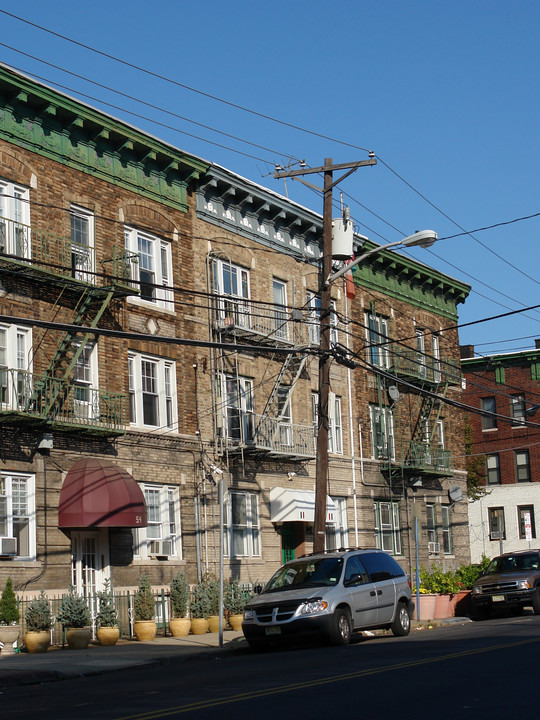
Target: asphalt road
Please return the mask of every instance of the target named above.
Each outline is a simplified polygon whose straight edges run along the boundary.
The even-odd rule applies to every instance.
[[[341,648],[307,645],[259,654],[241,650],[225,656],[180,662],[40,685],[7,689],[0,697],[0,720],[44,718],[59,720],[151,720],[158,718],[255,718],[259,720],[362,718],[373,720],[408,718],[496,720],[524,716],[537,708],[536,677],[540,646],[540,616],[525,615],[518,618],[499,618],[481,622],[416,631],[407,638],[355,636],[350,646]]]

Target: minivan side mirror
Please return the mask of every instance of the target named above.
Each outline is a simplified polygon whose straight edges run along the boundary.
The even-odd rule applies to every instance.
[[[262,589],[262,585],[258,584],[254,586],[253,589],[254,594],[258,594],[257,595],[261,593],[263,588]]]

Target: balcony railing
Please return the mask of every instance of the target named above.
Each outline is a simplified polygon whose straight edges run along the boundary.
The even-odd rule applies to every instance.
[[[242,439],[228,436],[226,442],[229,451],[242,448],[247,451],[255,451],[283,457],[310,458],[315,458],[315,446],[313,426],[296,425],[267,416],[255,415],[249,415],[249,421],[243,421],[242,426],[245,430],[246,437]]]
[[[121,433],[125,431],[127,420],[127,406],[125,394],[105,392],[97,389],[52,377],[36,375],[27,371],[4,368],[0,368],[0,422],[19,421],[43,421],[57,428],[85,430],[89,432]]]
[[[21,260],[30,267],[53,276],[72,279],[99,286],[114,284],[132,285],[131,264],[137,261],[138,256],[121,248],[113,248],[113,257],[103,260],[101,269],[95,268],[95,252],[93,247],[75,242],[68,238],[49,233],[40,233],[31,230],[31,227],[0,216],[0,258],[5,255],[16,262]],[[134,287],[133,293],[139,290]]]
[[[291,311],[278,305],[261,303],[253,303],[245,299],[223,295],[214,296],[213,310],[214,326],[219,330],[240,337],[250,337],[255,340],[270,342],[293,346],[309,344],[310,339],[309,328],[313,325],[313,332],[318,329],[318,319],[313,319],[307,310],[294,309]]]
[[[390,370],[397,376],[419,380],[433,384],[449,384],[454,385],[461,383],[461,376],[459,363],[454,360],[445,357],[438,359],[427,356],[412,350],[400,349],[392,353],[391,367]]]
[[[417,442],[410,445],[406,458],[402,465],[411,469],[420,470],[437,473],[445,473],[449,471],[451,467],[452,459],[451,453],[438,447],[434,447],[430,446],[425,443]]]

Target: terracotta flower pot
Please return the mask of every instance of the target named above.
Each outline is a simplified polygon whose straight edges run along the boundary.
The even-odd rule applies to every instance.
[[[171,618],[169,621],[169,628],[171,633],[173,637],[183,637],[188,635],[190,631],[191,625],[191,621],[187,618]]]
[[[208,632],[209,624],[207,619],[201,618],[191,618],[191,630],[192,634],[197,635],[204,634]]]
[[[42,630],[40,631],[27,631],[24,636],[24,641],[28,652],[32,654],[39,653],[45,653],[48,649],[50,645],[50,630]]]
[[[419,594],[419,606],[417,610],[417,615],[418,619],[422,620],[426,620],[434,618],[436,594]]]
[[[434,618],[440,618],[438,619],[446,618],[450,617],[450,612],[449,608],[450,604],[450,594],[441,594],[436,595],[435,607],[434,612]]]
[[[68,628],[66,631],[66,640],[70,649],[84,649],[88,648],[91,638],[91,630],[88,626],[83,628]]]
[[[155,620],[137,620],[134,624],[134,631],[137,641],[152,641],[155,639],[157,632],[157,626]]]
[[[115,626],[113,627],[107,627],[103,626],[98,628],[97,633],[97,638],[100,645],[105,646],[111,646],[116,645],[119,639],[119,628]]]

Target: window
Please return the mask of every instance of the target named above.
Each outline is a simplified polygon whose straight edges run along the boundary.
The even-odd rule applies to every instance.
[[[252,440],[254,429],[253,380],[241,376],[225,375],[223,379],[223,402],[222,409],[224,420],[224,434],[227,439],[237,442],[246,442]]]
[[[382,501],[374,503],[374,522],[376,547],[394,555],[401,555],[402,551],[400,521],[400,512],[398,503]]]
[[[135,554],[145,557],[154,556],[182,557],[180,526],[180,505],[178,489],[173,486],[146,484],[142,487],[147,509],[148,524],[146,528],[139,528],[135,530]]]
[[[371,435],[371,446],[372,456],[376,459],[395,459],[395,447],[394,426],[393,411],[388,408],[372,405],[371,404],[370,409]]]
[[[431,360],[433,372],[433,380],[437,383],[441,381],[441,373],[440,350],[440,339],[439,334],[433,332],[431,336]]]
[[[368,344],[368,360],[374,365],[385,368],[390,368],[389,335],[389,319],[371,312],[365,312],[366,335]]]
[[[308,318],[308,335],[310,344],[320,345],[320,330],[321,308],[321,296],[308,290],[307,296]],[[337,322],[337,316],[335,310],[335,302],[331,300],[330,319],[330,343],[334,344],[338,342]]]
[[[150,302],[167,309],[174,310],[173,293],[169,288],[172,281],[172,266],[171,243],[154,236],[132,228],[124,228],[125,249],[138,255],[138,263],[131,263],[132,271],[132,277],[139,285],[141,299]]]
[[[134,426],[160,428],[174,430],[177,426],[176,385],[175,363],[171,361],[154,357],[137,354],[130,354],[128,359],[129,373],[129,393],[130,423]]]
[[[24,408],[32,393],[32,377],[29,371],[30,355],[32,343],[31,331],[14,325],[0,325],[0,402],[12,409],[18,410]]]
[[[449,505],[442,505],[441,508],[442,531],[443,551],[445,555],[453,554],[452,530],[451,526],[450,509]]]
[[[251,324],[249,299],[250,295],[249,271],[231,263],[216,259],[213,264],[214,276],[214,292],[219,295],[217,310],[219,321],[225,325],[233,325],[244,328],[249,328]]]
[[[523,394],[510,395],[510,402],[512,422],[513,425],[519,425],[524,423],[526,418],[525,415],[525,402]]]
[[[428,553],[438,554],[440,550],[438,543],[436,521],[436,510],[434,504],[426,504],[426,526],[428,546]]]
[[[75,206],[71,206],[70,211],[71,245],[71,262],[72,274],[74,278],[87,282],[94,282],[94,219],[93,214],[86,210]]]
[[[288,321],[287,305],[286,284],[283,282],[274,278],[273,283],[274,320],[273,336],[283,340],[288,340],[289,336]]]
[[[486,455],[486,470],[487,482],[489,485],[498,484],[502,483],[501,482],[499,454],[492,454]]]
[[[0,252],[13,255],[22,258],[31,258],[31,247],[29,190],[11,182],[0,179]]]
[[[496,413],[496,404],[495,397],[486,397],[480,399],[481,409],[483,413]],[[497,418],[493,416],[489,415],[482,415],[482,429],[483,431],[497,428]]]
[[[418,365],[417,370],[418,374],[424,377],[427,373],[425,350],[425,331],[417,327],[415,331],[416,340],[417,362]]]
[[[520,450],[514,452],[516,482],[527,482],[531,481],[529,457],[529,450]]]
[[[492,507],[488,509],[488,514],[489,534],[490,540],[506,539],[505,528],[504,509],[501,507]]]
[[[325,546],[327,550],[342,548],[348,547],[348,531],[347,514],[346,497],[331,497],[335,507],[335,520],[334,524],[326,524],[326,542]]]
[[[74,400],[73,405],[73,411],[76,418],[83,419],[91,419],[95,417],[99,417],[99,396],[95,389],[97,385],[98,372],[97,371],[97,352],[95,352],[95,345],[91,343],[86,343],[80,352],[73,369]],[[80,347],[79,343],[74,343],[73,348],[78,351]]]
[[[279,385],[277,392],[278,412],[280,445],[283,446],[290,447],[293,443],[292,414],[290,396],[291,389],[289,386]]]
[[[35,480],[33,475],[2,473],[0,477],[0,542],[4,547],[7,543],[2,543],[3,538],[15,538],[15,555],[22,558],[35,559]]]
[[[517,506],[518,519],[519,535],[519,539],[536,539],[534,509],[533,505]],[[529,538],[527,538],[527,529],[529,532]]]
[[[231,491],[226,500],[224,508],[224,552],[227,557],[259,557],[261,553],[260,544],[260,535],[258,501],[257,494],[248,492]]]
[[[330,391],[328,405],[328,419],[329,423],[328,438],[328,448],[330,453],[343,454],[343,439],[341,409],[341,398]],[[315,445],[318,432],[318,410],[319,398],[318,393],[312,393],[312,416]]]

